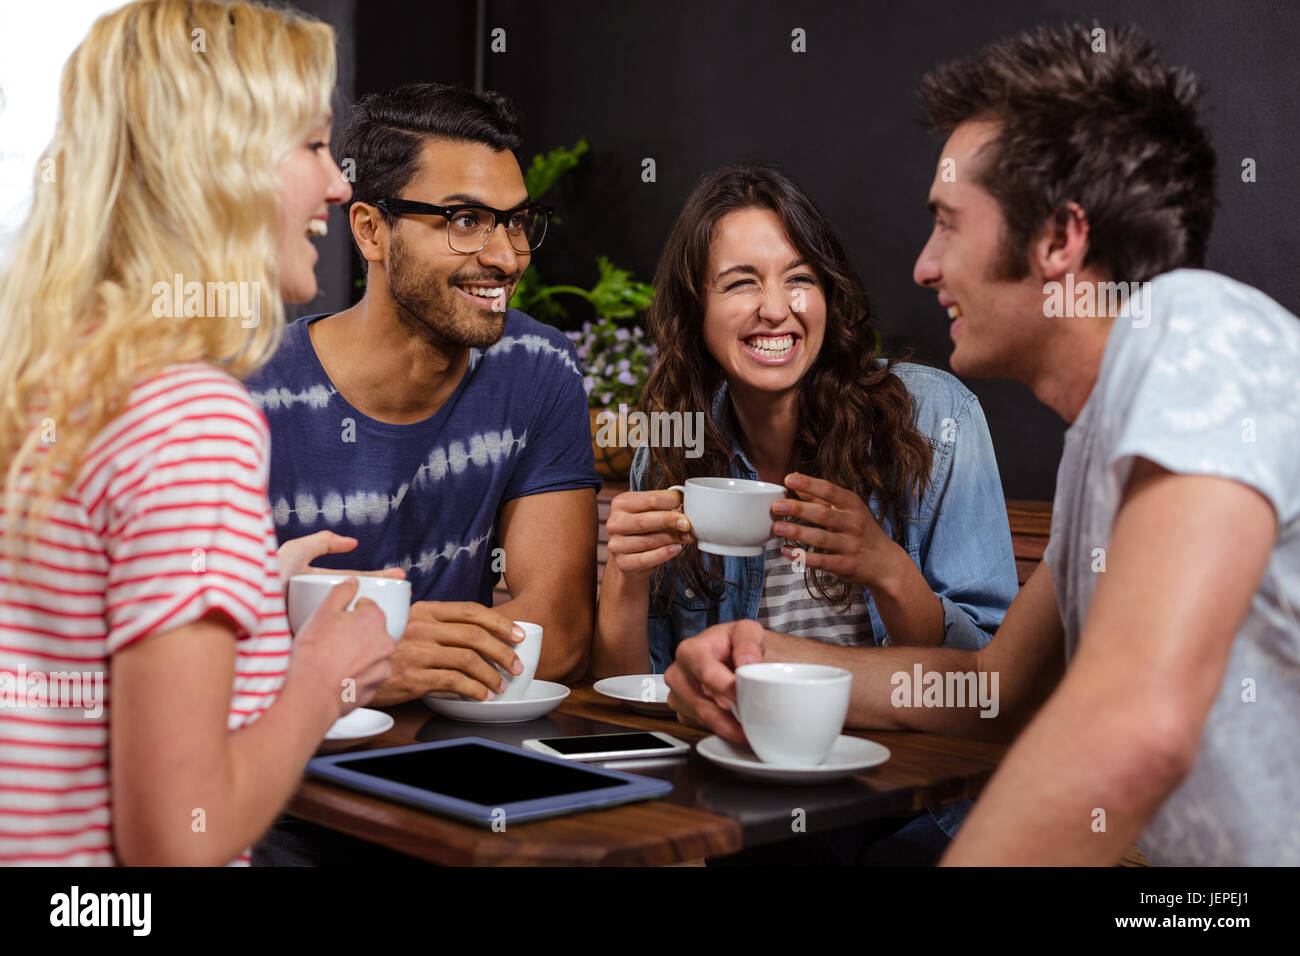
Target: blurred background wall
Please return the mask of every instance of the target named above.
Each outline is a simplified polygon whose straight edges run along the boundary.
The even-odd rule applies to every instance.
[[[60,80],[65,62],[99,16],[121,5],[117,0],[59,0],[57,16],[51,16],[50,4],[0,2],[0,271],[5,268],[12,254],[12,246],[31,206],[34,180],[51,181],[52,168],[39,162],[54,133],[59,106]]]

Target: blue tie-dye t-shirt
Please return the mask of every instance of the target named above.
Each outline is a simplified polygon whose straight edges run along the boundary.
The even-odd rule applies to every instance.
[[[411,424],[387,424],[360,413],[332,386],[307,334],[309,324],[325,315],[306,316],[290,324],[275,358],[246,382],[253,399],[267,417],[272,433],[269,499],[280,542],[327,529],[359,540],[355,551],[317,559],[316,567],[361,570],[401,566],[412,584],[412,600],[474,601],[491,606],[491,592],[508,557],[497,551],[497,520],[505,501],[534,494],[601,485],[594,471],[587,401],[574,348],[562,333],[512,309],[507,314],[502,338],[490,349],[472,349],[465,374],[454,392],[431,418]]]

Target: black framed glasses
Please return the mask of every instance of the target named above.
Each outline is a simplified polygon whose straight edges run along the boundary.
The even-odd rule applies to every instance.
[[[540,246],[545,236],[553,209],[545,205],[529,201],[507,210],[472,204],[440,205],[391,197],[374,200],[374,205],[393,215],[409,214],[436,215],[444,217],[447,221],[446,234],[450,250],[459,254],[475,254],[486,246],[498,225],[504,225],[509,240],[516,253],[530,253]]]

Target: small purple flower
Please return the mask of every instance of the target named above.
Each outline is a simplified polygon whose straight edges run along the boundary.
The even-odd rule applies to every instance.
[[[609,406],[613,399],[615,395],[611,392],[606,392],[601,395],[601,401],[604,406]]]
[[[625,328],[620,327],[615,332],[615,339],[618,341],[626,341],[631,337],[631,333]]]
[[[630,360],[625,358],[619,361],[617,365],[618,371],[627,371],[631,366]]]
[[[586,393],[589,397],[595,386],[595,379],[589,375],[584,377],[583,384]]]
[[[589,356],[590,348],[585,344],[579,347],[578,347],[576,351],[579,358],[585,361]]]
[[[633,330],[633,336],[638,339],[642,338],[644,334],[643,330],[640,326],[636,326]]]
[[[620,384],[631,386],[637,384],[637,379],[635,375],[629,371],[624,370],[619,373],[617,380]]]

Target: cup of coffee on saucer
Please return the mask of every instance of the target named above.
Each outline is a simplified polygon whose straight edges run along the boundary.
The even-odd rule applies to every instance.
[[[525,699],[529,686],[533,680],[539,662],[543,636],[543,628],[538,624],[515,620],[514,624],[524,631],[525,639],[521,642],[513,645],[513,649],[523,666],[523,671],[517,675],[511,674],[498,665],[493,665],[507,682],[507,690],[496,694],[495,700],[506,701],[517,701]]]
[[[736,669],[736,704],[734,709],[752,749],[762,762],[790,767],[814,767],[822,763],[840,736],[848,713],[852,676],[850,671],[832,666],[800,663],[754,663]]]
[[[451,691],[434,691],[424,695],[423,701],[435,714],[455,720],[477,723],[505,724],[526,722],[540,718],[558,706],[568,697],[570,690],[565,685],[535,678],[543,640],[543,626],[531,622],[513,621],[515,625],[524,631],[525,640],[511,646],[524,667],[521,673],[514,676],[498,665],[493,665],[506,683],[506,691],[498,692],[489,701],[467,698]]]
[[[746,479],[707,477],[688,479],[685,484],[670,487],[683,494],[683,508],[701,551],[727,556],[752,556],[761,555],[768,540],[773,537],[771,507],[776,501],[786,497],[786,488],[769,482]]]
[[[387,632],[394,641],[400,640],[408,620],[411,601],[410,581],[373,576],[344,574],[295,574],[290,580],[287,597],[287,611],[291,629],[295,635],[334,587],[351,577],[355,577],[361,582],[357,593],[346,610],[353,610],[357,600],[364,597],[374,601],[384,613]]]

